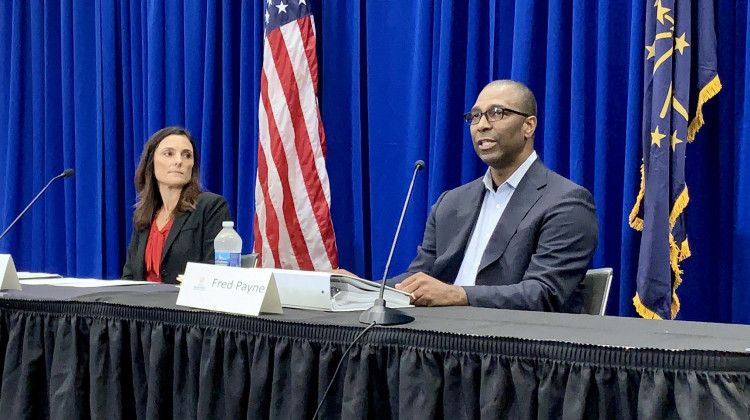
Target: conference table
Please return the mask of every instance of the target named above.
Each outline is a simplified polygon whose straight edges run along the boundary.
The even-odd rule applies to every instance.
[[[345,350],[366,326],[358,322],[359,312],[322,312],[285,308],[283,314],[247,317],[175,306],[179,289],[173,285],[151,284],[125,287],[80,288],[38,285],[3,293],[0,299],[0,414],[1,418],[248,419],[311,419],[329,383],[331,388],[321,407],[320,418],[387,418],[420,419],[444,418],[573,419],[750,419],[750,326],[531,312],[464,307],[405,308],[416,321],[400,326],[374,326],[364,333],[342,360]]]

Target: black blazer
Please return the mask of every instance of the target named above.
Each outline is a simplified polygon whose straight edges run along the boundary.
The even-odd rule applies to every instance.
[[[594,201],[590,193],[584,188],[550,170],[537,158],[520,182],[491,236],[479,265],[475,286],[464,286],[469,304],[473,306],[526,310],[580,313],[583,301],[581,284],[598,243],[598,227]],[[442,194],[430,213],[422,243],[418,248],[417,255],[405,273],[388,282],[396,283],[417,272],[423,272],[450,285],[454,282],[464,257],[465,251],[480,212],[486,189],[481,178]]]
[[[186,212],[175,219],[166,240],[161,259],[161,278],[163,283],[177,283],[176,276],[184,272],[187,262],[214,263],[214,239],[221,229],[223,221],[233,221],[227,202],[222,196],[208,192],[203,192],[198,197],[195,211]],[[146,245],[149,237],[150,229],[139,231],[134,224],[125,264],[123,270],[123,279],[145,280],[144,272],[145,266],[144,260]]]

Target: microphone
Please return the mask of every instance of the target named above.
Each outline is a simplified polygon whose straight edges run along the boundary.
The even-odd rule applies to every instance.
[[[417,173],[423,169],[426,164],[421,160],[417,160],[411,181],[401,214],[382,278],[379,296],[374,302],[374,306],[363,312],[360,317],[360,323],[369,324],[373,323],[381,325],[395,325],[409,323],[415,319],[399,310],[387,307],[384,298],[384,294],[389,267],[395,250],[396,245],[415,181]]]
[[[60,174],[52,178],[45,186],[10,224],[0,236],[0,241],[19,220],[30,208],[41,196],[49,187],[54,181],[60,178],[68,178],[74,175],[75,171],[70,168],[65,170]]]

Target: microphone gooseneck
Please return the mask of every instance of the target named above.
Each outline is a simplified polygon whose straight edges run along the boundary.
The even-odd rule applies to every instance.
[[[0,236],[0,241],[20,219],[51,185],[54,181],[60,178],[67,178],[73,176],[75,172],[74,170],[69,168],[64,171],[60,174],[52,178],[45,186],[32,200],[22,211],[10,224],[3,232]]]
[[[383,275],[379,296],[380,300],[383,298],[388,271],[395,249],[405,215],[410,199],[417,173],[423,169],[425,164],[423,160],[417,160],[415,163],[415,168],[409,187],[396,230]]]
[[[365,324],[396,325],[411,322],[414,318],[398,310],[387,307],[384,297],[387,276],[405,215],[410,199],[417,173],[423,169],[426,164],[421,160],[417,160],[414,166],[414,170],[405,201],[402,210],[384,271],[380,287],[379,296],[374,302],[374,306],[363,312],[360,318],[360,322]]]

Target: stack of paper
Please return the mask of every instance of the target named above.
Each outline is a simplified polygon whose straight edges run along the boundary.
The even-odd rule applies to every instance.
[[[379,295],[380,284],[360,278],[322,272],[279,269],[271,269],[278,291],[282,307],[331,311],[355,311],[369,309]],[[388,307],[398,308],[410,306],[410,299],[411,295],[390,287],[386,287],[384,297]],[[249,268],[245,270],[269,270],[267,269]]]
[[[331,309],[335,311],[344,311],[365,310],[373,306],[374,300],[379,296],[380,284],[364,279],[337,274],[333,274],[330,279],[331,283],[331,294],[332,298]],[[411,295],[391,287],[386,286],[384,293],[384,297],[387,307],[395,308],[399,308],[411,306],[410,301]]]

